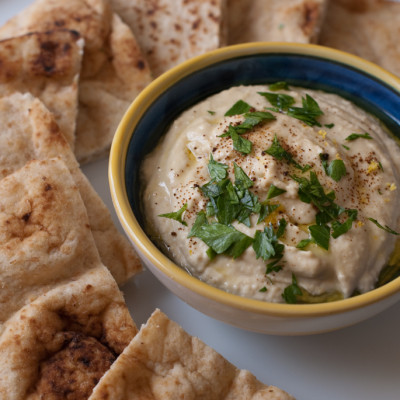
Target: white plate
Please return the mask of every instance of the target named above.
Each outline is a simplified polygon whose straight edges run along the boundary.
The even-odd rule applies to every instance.
[[[159,308],[191,334],[197,336],[220,353],[239,368],[250,370],[260,380],[266,383],[275,385],[287,391],[300,400],[400,400],[399,384],[400,376],[400,303],[380,315],[355,326],[326,334],[298,337],[282,337],[262,335],[241,330],[212,319],[191,308],[163,287],[147,270],[127,283],[123,289],[131,313],[138,326],[145,322],[155,308]],[[107,159],[84,166],[83,170],[111,211],[114,219],[119,226],[117,219],[112,207],[107,178]],[[0,24],[30,4],[31,0],[0,0]]]

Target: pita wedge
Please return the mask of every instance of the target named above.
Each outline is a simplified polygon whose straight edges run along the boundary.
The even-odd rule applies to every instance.
[[[109,211],[80,169],[75,157],[55,121],[53,114],[49,112],[42,102],[28,94],[16,93],[10,96],[0,98],[0,120],[3,128],[0,132],[0,178],[6,176],[22,167],[29,161],[34,159],[43,160],[54,157],[60,156],[68,168],[83,200],[87,212],[90,229],[92,233],[103,263],[107,266],[118,283],[122,284],[130,277],[141,270],[141,264],[136,254],[125,237],[119,233],[113,222]]]
[[[99,262],[96,267],[85,273],[75,280],[55,287],[21,309],[7,321],[0,336],[0,398],[10,400],[40,400],[88,399],[94,386],[136,334],[137,330],[114,280],[107,270]]]
[[[27,34],[6,40],[0,41],[0,97],[17,92],[28,92],[41,99],[55,116],[56,121],[62,130],[69,145],[73,148],[75,140],[75,123],[77,114],[78,98],[78,83],[83,51],[83,41],[75,31],[58,30],[48,32]]]
[[[134,1],[124,0],[111,0],[112,6],[133,31],[149,63],[153,73],[156,77],[179,63],[192,57],[217,48],[225,44],[226,40],[226,27],[224,23],[225,7],[225,0],[173,0],[138,0]]]
[[[41,161],[32,161],[14,173],[0,180],[0,324],[5,321],[17,310],[58,283],[85,272],[99,263],[99,256],[91,232],[85,208],[76,185],[64,163],[59,158]]]
[[[379,0],[331,0],[328,7],[327,17],[322,29],[319,43],[328,46],[349,52],[357,55],[375,63],[400,76],[400,47],[399,43],[400,31],[400,3],[398,2]]]
[[[178,325],[169,319],[157,309],[147,322],[101,380],[94,390],[90,400],[130,400],[136,399],[157,400],[193,399],[216,400],[259,400],[263,399],[274,400],[294,400],[291,396],[276,387],[264,385],[247,371],[238,369],[231,364],[215,351],[196,338],[189,335]]]
[[[108,0],[36,0],[35,2],[5,24],[0,30],[0,39],[15,36],[34,31],[45,31],[63,28],[77,31],[85,41],[84,53],[79,88],[79,107],[76,131],[75,154],[80,162],[87,162],[106,154],[110,146],[116,128],[121,118],[128,106],[136,96],[151,80],[149,68],[131,31],[112,10]]]
[[[327,0],[255,0],[251,1],[241,0],[228,0],[228,43],[232,44],[257,41],[278,41],[308,43],[312,42],[316,42],[324,16]]]

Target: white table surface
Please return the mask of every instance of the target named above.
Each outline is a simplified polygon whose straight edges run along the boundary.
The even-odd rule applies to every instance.
[[[138,326],[145,322],[155,308],[159,308],[191,334],[198,337],[240,368],[250,370],[260,381],[278,386],[295,396],[297,400],[400,400],[400,304],[397,304],[379,315],[357,325],[334,332],[310,336],[284,337],[258,334],[235,328],[206,316],[187,305],[161,285],[149,271],[145,271],[122,287],[131,313]],[[107,179],[107,160],[102,160],[83,167],[84,172],[88,177],[111,211],[115,222],[120,226],[113,210]],[[0,23],[4,23],[10,17],[16,14],[32,1],[29,0],[0,0]]]

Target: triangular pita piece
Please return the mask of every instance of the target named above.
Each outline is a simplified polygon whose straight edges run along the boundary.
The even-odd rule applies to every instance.
[[[41,161],[32,161],[14,173],[0,180],[0,325],[5,321],[17,310],[57,284],[96,266],[100,261],[91,233],[85,207],[70,172],[60,158]]]
[[[0,133],[0,146],[1,150],[0,165],[0,178],[6,176],[22,167],[29,161],[34,159],[43,160],[54,157],[60,156],[68,167],[86,207],[90,228],[101,257],[103,264],[107,266],[118,283],[122,284],[130,277],[142,269],[137,255],[128,241],[117,229],[113,222],[109,211],[80,169],[78,164],[70,148],[66,142],[53,116],[39,99],[35,99],[29,94],[16,93],[11,96],[0,98],[0,120],[3,127]]]
[[[293,398],[283,391],[273,386],[268,386],[261,383],[248,371],[240,370],[230,363],[215,351],[196,338],[189,335],[177,324],[169,319],[157,309],[147,322],[101,380],[94,390],[90,400],[131,400],[136,399],[157,400],[196,399],[219,400],[288,400]]]
[[[86,162],[105,154],[108,150],[119,121],[129,105],[140,91],[151,81],[149,68],[131,31],[112,10],[107,0],[36,0],[35,2],[5,24],[0,30],[0,37],[5,38],[33,31],[45,31],[63,28],[77,31],[85,41],[84,54],[79,89],[79,108],[76,132],[75,153],[79,161]]]
[[[250,1],[242,0],[228,0],[228,40],[229,44],[243,43],[257,41],[273,41],[296,42],[305,43],[316,42],[318,36],[325,12],[327,0],[254,0]]]
[[[225,13],[225,0],[178,0],[174,1],[166,0],[137,0],[133,2],[128,0],[111,0],[112,6],[133,31],[150,65],[152,72],[157,76],[179,63],[192,57],[225,45],[226,39],[226,27],[223,20]]]
[[[83,41],[75,31],[58,30],[48,32],[28,34],[0,41],[0,96],[10,95],[14,92],[29,92],[34,96],[40,98],[54,115],[56,120],[69,144],[73,148],[75,140],[75,124],[77,115],[78,99],[78,82],[83,51]]]
[[[10,400],[38,400],[87,399],[98,381],[135,335],[137,330],[114,280],[107,270],[98,262],[98,266],[82,275],[77,279],[55,287],[21,309],[7,321],[0,336],[0,398]],[[28,270],[26,280],[30,279]]]
[[[400,2],[377,0],[331,0],[328,7],[327,17],[322,29],[319,43],[323,45],[335,48],[355,54],[373,62],[400,76],[400,46],[399,42],[400,32]]]

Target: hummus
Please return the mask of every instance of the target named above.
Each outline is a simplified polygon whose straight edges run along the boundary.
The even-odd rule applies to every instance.
[[[276,91],[262,85],[235,87],[212,96],[184,112],[172,125],[157,147],[143,162],[141,174],[144,182],[143,201],[148,234],[158,242],[173,260],[193,275],[213,286],[238,295],[266,301],[293,302],[293,296],[323,301],[351,296],[356,292],[365,292],[374,288],[380,273],[394,249],[399,228],[399,148],[377,120],[350,102],[333,94],[292,87]],[[224,224],[217,218],[226,220],[226,216],[216,215],[219,206],[228,200],[235,203],[229,196],[232,191],[241,204],[252,202],[245,212]],[[220,230],[209,240],[202,234],[191,234],[199,212],[204,224]],[[269,117],[240,131],[246,118],[256,111],[271,113]],[[214,189],[225,179],[225,195],[219,199],[210,197],[206,190],[208,182]],[[232,247],[219,253],[220,246],[233,231]],[[238,151],[238,139],[250,142],[251,150]],[[220,177],[210,170],[209,164],[217,165]],[[241,242],[236,230],[250,238]],[[243,183],[238,177],[242,171]]]

